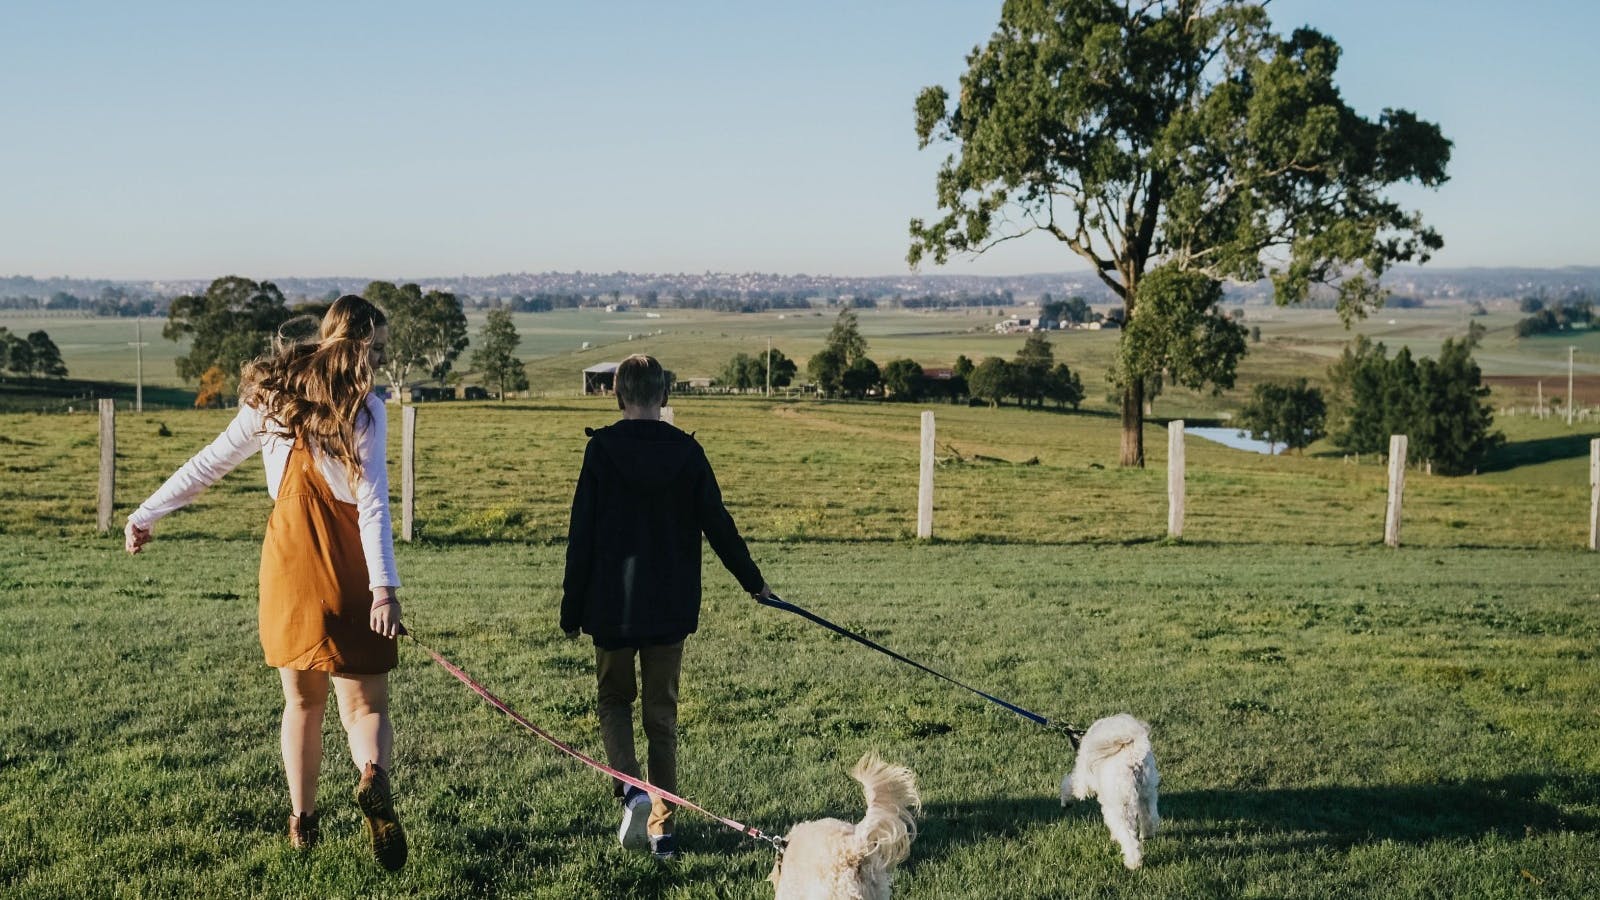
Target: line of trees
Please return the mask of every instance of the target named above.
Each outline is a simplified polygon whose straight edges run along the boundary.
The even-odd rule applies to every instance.
[[[164,314],[168,303],[164,298],[137,296],[122,287],[107,285],[95,297],[83,297],[64,291],[56,291],[48,297],[24,296],[12,296],[0,298],[0,309],[62,311],[85,311],[97,316],[121,317],[151,316]]]
[[[1087,302],[1082,297],[1073,296],[1063,300],[1054,300],[1048,292],[1040,297],[1040,321],[1051,321],[1072,324],[1085,324],[1095,320],[1096,315]]]
[[[1084,397],[1080,376],[1065,364],[1054,362],[1052,344],[1042,333],[1031,333],[1012,361],[992,356],[984,358],[965,376],[971,397],[997,407],[1007,398],[1014,398],[1019,406],[1041,408],[1046,400],[1054,402],[1058,408],[1069,405],[1076,410]],[[961,373],[963,357],[958,363],[957,374]]]
[[[1382,342],[1375,344],[1364,336],[1358,337],[1328,371],[1334,397],[1328,432],[1334,445],[1348,452],[1379,453],[1387,451],[1390,434],[1409,435],[1409,455],[1441,474],[1465,474],[1474,470],[1489,451],[1503,442],[1505,436],[1492,430],[1493,412],[1485,399],[1490,390],[1481,383],[1481,372],[1471,355],[1477,333],[1463,340],[1445,340],[1437,359],[1414,359],[1408,348],[1402,348],[1391,358]]]
[[[1532,314],[1515,325],[1515,333],[1519,338],[1545,334],[1553,334],[1576,329],[1587,329],[1593,326],[1593,302],[1586,297],[1565,300],[1546,306],[1539,297],[1525,297],[1520,304],[1521,310]]]
[[[730,359],[718,377],[719,384],[739,390],[764,390],[768,385],[768,352],[752,354],[740,352]],[[790,385],[798,370],[797,363],[788,357],[779,349],[775,347],[770,350],[771,370],[770,387],[781,388]]]
[[[1080,376],[1066,365],[1055,361],[1050,340],[1042,333],[1030,333],[1013,361],[991,356],[976,365],[964,355],[958,357],[950,378],[930,378],[919,363],[908,358],[896,358],[881,368],[866,354],[867,346],[854,311],[849,308],[841,310],[821,350],[807,361],[807,370],[822,395],[860,399],[881,392],[887,399],[910,401],[938,398],[954,401],[965,396],[997,406],[1009,398],[1023,406],[1042,407],[1046,401],[1077,409],[1084,396]]]
[[[0,372],[28,379],[36,377],[65,378],[68,372],[59,350],[44,330],[38,330],[30,333],[25,337],[14,334],[4,327],[0,327]]]
[[[215,405],[225,394],[236,393],[242,364],[266,352],[281,329],[293,330],[298,337],[312,330],[311,322],[326,312],[329,302],[309,302],[290,306],[279,288],[270,281],[257,282],[237,275],[215,279],[203,293],[178,297],[171,302],[162,337],[176,342],[188,338],[189,351],[175,359],[179,377],[201,385],[197,405]],[[450,378],[453,365],[469,342],[467,321],[459,298],[446,291],[422,291],[418,285],[374,281],[363,292],[364,297],[383,307],[388,318],[390,335],[386,362],[381,372],[397,396],[415,370],[426,373],[426,377],[442,382]],[[309,321],[302,324],[289,321],[303,317]]]

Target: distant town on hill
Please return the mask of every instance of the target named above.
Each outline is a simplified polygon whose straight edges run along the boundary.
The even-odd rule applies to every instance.
[[[686,274],[576,271],[412,278],[383,275],[339,277],[268,277],[290,300],[318,300],[361,290],[372,280],[386,280],[456,293],[469,306],[498,306],[523,301],[518,308],[550,308],[533,302],[533,298],[562,298],[562,306],[629,302],[665,307],[677,306],[739,310],[804,305],[816,300],[892,306],[1001,305],[1030,302],[1047,293],[1057,298],[1079,296],[1096,303],[1115,302],[1112,293],[1091,273],[1079,271],[1005,276],[930,274],[864,277],[796,274],[718,273]],[[1393,297],[1412,302],[1472,301],[1535,296],[1558,298],[1575,293],[1600,293],[1600,265],[1553,268],[1395,268],[1383,280]],[[164,312],[167,300],[204,290],[210,280],[120,280],[0,275],[0,308],[151,314]],[[1227,286],[1228,298],[1236,302],[1267,302],[1271,296],[1270,283]],[[260,279],[263,273],[231,272],[249,278]]]

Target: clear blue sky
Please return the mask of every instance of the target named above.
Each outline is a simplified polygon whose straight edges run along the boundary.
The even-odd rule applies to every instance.
[[[933,213],[933,175],[943,152],[916,150],[911,111],[916,91],[928,84],[956,85],[968,49],[987,38],[998,17],[999,0],[877,0],[873,2],[361,3],[68,3],[11,4],[0,37],[0,273],[125,278],[320,275],[400,277],[552,270],[730,271],[884,274],[903,273],[908,218]],[[1277,0],[1268,7],[1280,29],[1311,22],[1344,45],[1340,82],[1352,105],[1370,117],[1386,106],[1407,107],[1440,124],[1455,144],[1451,182],[1438,192],[1404,193],[1447,238],[1439,266],[1598,264],[1600,105],[1591,42],[1600,29],[1600,5],[1578,0]],[[1080,268],[1066,249],[1041,236],[945,268],[946,272],[1019,273]]]

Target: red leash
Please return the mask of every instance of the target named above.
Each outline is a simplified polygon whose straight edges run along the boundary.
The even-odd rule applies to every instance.
[[[431,656],[436,663],[497,709],[540,738],[564,753],[595,769],[634,787],[683,807],[695,810],[744,835],[770,843],[781,853],[784,845],[784,838],[766,834],[756,828],[716,814],[684,798],[614,769],[562,742],[546,731],[529,721],[485,688],[462,669],[422,642],[402,626],[402,633]]]

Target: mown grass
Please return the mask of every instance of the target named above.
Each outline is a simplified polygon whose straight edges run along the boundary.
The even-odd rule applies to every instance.
[[[1166,525],[1166,430],[1155,422],[1146,427],[1147,469],[1117,467],[1118,422],[1106,414],[937,406],[936,538],[956,542],[1133,543],[1163,539]],[[766,540],[900,540],[914,529],[920,405],[684,397],[673,402],[679,426],[697,433],[715,464],[731,509],[746,532]],[[426,405],[419,411],[417,522],[424,541],[563,540],[573,484],[584,451],[584,427],[608,424],[618,413],[606,398]],[[1381,539],[1386,473],[1376,458],[1264,456],[1188,440],[1188,508],[1184,539],[1204,543],[1291,543],[1362,546]],[[1521,416],[1503,422],[1513,438],[1477,479],[1408,474],[1403,541],[1414,546],[1580,547],[1587,538],[1587,431]],[[98,459],[96,419],[88,415],[0,414],[0,534],[84,535],[93,526]],[[118,415],[118,511],[125,513],[227,423],[229,412],[175,411]],[[243,538],[257,534],[268,509],[258,461],[251,460],[204,496],[191,511],[160,526],[172,536]],[[399,411],[391,408],[391,476],[398,483]]]
[[[1076,414],[938,406],[936,542],[913,542],[919,406],[687,397],[674,401],[678,425],[697,433],[714,461],[728,502],[778,592],[926,662],[1044,713],[1081,720],[1126,709],[1155,724],[1169,831],[1151,843],[1146,870],[1125,874],[1093,810],[1059,810],[1054,790],[1071,757],[1061,740],[794,618],[749,604],[721,571],[707,571],[707,611],[686,663],[682,734],[684,791],[717,810],[772,831],[815,815],[858,816],[861,800],[845,769],[869,747],[918,770],[927,804],[922,833],[896,891],[900,897],[1223,896],[1587,896],[1600,892],[1600,720],[1595,711],[1600,604],[1586,552],[1587,430],[1521,417],[1501,421],[1512,440],[1475,479],[1409,474],[1402,550],[1380,548],[1385,471],[1371,459],[1257,456],[1190,439],[1186,539],[1165,541],[1165,429],[1150,424],[1148,470],[1117,468],[1117,421],[1100,408]],[[684,859],[667,867],[615,848],[605,781],[521,734],[409,646],[395,676],[401,803],[417,848],[405,873],[388,877],[364,859],[337,725],[328,724],[324,800],[329,844],[306,859],[285,849],[276,678],[259,665],[253,613],[257,548],[269,505],[255,459],[161,526],[147,556],[122,556],[118,537],[94,537],[96,424],[91,415],[0,414],[0,682],[13,702],[0,708],[0,893],[22,896],[304,896],[765,897],[769,852],[686,815]],[[607,400],[550,397],[510,403],[428,405],[419,413],[419,542],[398,548],[409,624],[537,722],[597,752],[590,650],[559,638],[553,625],[568,504],[588,427],[614,419]],[[226,412],[119,414],[119,518],[228,421]],[[398,479],[399,411],[391,411],[391,473]]]
[[[773,832],[815,815],[859,816],[862,798],[844,771],[867,748],[911,765],[921,777],[926,814],[896,895],[909,898],[1466,896],[1577,897],[1600,892],[1600,752],[1594,703],[1600,611],[1589,558],[1573,552],[1281,546],[1023,546],[757,542],[754,552],[784,595],[922,660],[1044,713],[1078,721],[1125,709],[1154,723],[1168,829],[1149,844],[1146,869],[1126,874],[1093,809],[1059,809],[1055,788],[1071,757],[1060,738],[793,617],[750,604],[723,573],[708,568],[705,624],[686,657],[680,739],[683,790],[711,808]],[[328,843],[306,858],[287,850],[282,834],[287,805],[276,748],[277,679],[260,665],[254,626],[254,542],[167,536],[133,559],[108,540],[7,537],[0,544],[0,675],[11,701],[0,709],[0,887],[16,897],[297,896],[766,897],[770,852],[691,814],[683,815],[684,858],[668,866],[616,848],[606,781],[522,733],[409,646],[394,677],[398,791],[415,849],[406,871],[386,876],[365,858],[338,726],[328,724],[322,792]],[[538,723],[597,753],[591,651],[555,632],[559,546],[402,546],[410,626]]]

